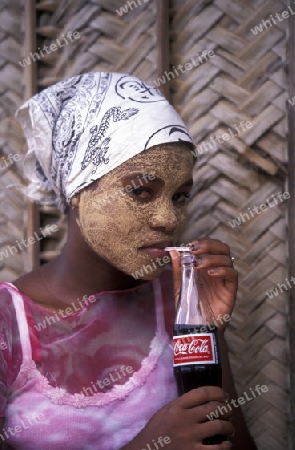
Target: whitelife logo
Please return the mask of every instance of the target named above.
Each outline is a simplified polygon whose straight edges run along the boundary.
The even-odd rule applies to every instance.
[[[84,295],[81,301],[78,297],[77,302],[79,303],[79,307],[73,302],[72,301],[71,305],[64,310],[60,309],[58,312],[54,311],[54,315],[46,316],[46,317],[43,321],[38,323],[34,325],[37,331],[41,331],[42,329],[46,329],[47,326],[55,323],[61,320],[60,315],[63,319],[81,310],[86,308],[88,305],[88,303],[93,303],[96,301],[96,297],[93,295],[90,296]]]
[[[3,170],[8,168],[14,164],[16,162],[18,162],[21,158],[20,156],[16,154],[14,154],[16,155],[10,154],[6,157],[2,157],[2,161],[0,161],[0,170]]]
[[[127,374],[131,375],[134,371],[134,369],[130,366],[125,367],[127,366],[122,365],[119,369],[115,369],[115,371],[109,373],[107,377],[102,380],[98,380],[94,383],[95,382],[91,382],[92,386],[87,387],[83,387],[81,394],[84,394],[85,396],[89,396],[93,395],[98,392],[98,391],[95,385],[99,386],[99,388],[103,390],[104,389],[108,386],[109,386],[116,383],[115,382],[125,377],[127,377]]]
[[[117,14],[120,16],[124,15],[122,14],[126,14],[130,11],[128,10],[133,10],[133,8],[137,8],[137,7],[142,5],[141,0],[136,0],[138,1],[132,0],[130,1],[128,0],[127,3],[118,10],[116,10]],[[150,0],[143,0],[144,3],[146,3]]]
[[[225,132],[210,137],[211,143],[207,140],[203,141],[195,147],[196,148],[190,152],[196,157],[205,153],[209,150],[213,150],[218,148],[218,144],[222,144],[226,141],[230,140],[232,138],[239,136],[244,132],[249,129],[253,127],[253,123],[249,121],[245,122],[246,121],[241,121],[239,125],[234,124],[233,127],[238,133],[236,134],[231,128],[227,128],[229,133]]]
[[[0,435],[0,438],[3,442],[10,437],[22,432],[24,430],[34,426],[38,425],[38,422],[42,421],[46,418],[45,417],[43,413],[38,414],[34,413],[31,417],[27,416],[23,416],[23,420],[21,420],[19,424],[14,426],[15,427],[8,427],[6,430],[4,427]]]
[[[256,26],[253,28],[251,28],[251,32],[255,35],[262,32],[270,27],[274,26],[272,25],[277,25],[277,23],[287,19],[290,17],[290,13],[286,10],[280,13],[276,13],[275,16],[277,18],[277,22],[275,19],[272,14],[271,14],[267,20],[262,20],[261,24]],[[291,13],[291,15],[294,15],[295,13],[291,7],[292,6],[288,6],[288,8]]]
[[[33,245],[37,241],[39,241],[48,236],[52,233],[57,231],[58,229],[57,225],[47,225],[42,230],[41,226],[39,229],[42,235],[40,237],[36,231],[34,232],[34,236],[31,236],[27,239],[21,239],[20,243],[17,239],[14,244],[16,245],[8,246],[4,250],[0,251],[0,261],[21,251],[25,248],[28,248],[29,245]]]
[[[250,389],[252,396],[249,397],[246,392],[243,393],[245,397],[242,396],[237,399],[233,399],[229,402],[228,400],[226,406],[218,406],[218,408],[213,412],[206,416],[211,421],[217,419],[222,415],[227,413],[233,409],[231,405],[232,405],[236,408],[246,403],[246,401],[250,401],[256,398],[257,396],[254,392],[252,388],[250,388]],[[264,393],[268,392],[268,387],[265,385],[259,386],[261,385],[256,385],[254,389],[255,389],[256,393],[258,393],[258,396],[262,395],[262,393]]]
[[[158,78],[155,80],[153,82],[156,87],[158,87],[164,84],[172,78],[174,79],[175,77],[180,75],[179,72],[184,73],[202,64],[208,60],[208,56],[210,59],[216,56],[213,50],[204,50],[201,55],[198,52],[197,56],[198,62],[197,60],[196,62],[194,58],[191,58],[190,62],[186,62],[185,64],[178,64],[177,69],[174,65],[172,68],[172,71],[166,72],[168,71],[165,71],[163,76]]]
[[[75,31],[73,32],[69,31],[66,36],[66,38],[63,34],[60,39],[56,39],[55,43],[57,44],[53,43],[49,46],[44,46],[41,50],[39,46],[38,48],[39,52],[35,53],[30,52],[29,56],[21,61],[17,62],[24,68],[27,65],[31,65],[31,61],[35,62],[45,56],[44,53],[45,51],[47,55],[69,44],[68,39],[73,43],[73,39],[79,39],[81,35],[80,34],[79,32]]]
[[[267,198],[266,201],[267,205],[264,203],[258,206],[254,206],[251,211],[251,208],[248,208],[249,214],[248,212],[240,213],[239,216],[228,222],[232,228],[239,226],[243,223],[250,220],[250,215],[252,219],[253,218],[257,215],[258,215],[270,208],[272,208],[276,206],[281,202],[290,198],[290,193],[286,191],[285,193],[279,192],[276,196],[272,194],[272,199]],[[273,203],[270,202],[273,201]]]
[[[171,443],[171,439],[167,436],[163,437],[161,436],[157,439],[157,443],[153,438],[152,442],[153,442],[153,447],[151,447],[152,444],[147,444],[147,448],[141,449],[142,450],[159,450],[164,447],[164,444],[168,444]]]
[[[285,283],[279,284],[281,283],[277,283],[277,287],[270,291],[266,292],[267,296],[271,299],[275,296],[278,296],[279,294],[289,290],[289,289],[293,289],[292,288],[295,284],[295,277],[292,276],[289,281],[287,278],[285,278],[286,284]],[[291,285],[290,281],[294,282],[293,283],[293,286]],[[280,292],[277,290],[280,289]]]

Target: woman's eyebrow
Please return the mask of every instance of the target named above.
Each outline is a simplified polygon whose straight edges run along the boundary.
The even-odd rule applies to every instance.
[[[129,174],[123,177],[123,179],[133,179],[133,178],[138,176],[149,181],[150,182],[161,182],[165,181],[161,178],[157,177],[155,177],[153,173],[141,172],[137,172],[135,173]],[[185,187],[192,187],[193,185],[193,180],[191,177],[189,180],[183,183],[180,187],[180,188]]]
[[[150,181],[162,181],[162,179],[155,176],[154,173],[144,172],[134,172],[136,173],[129,174],[122,177],[122,179],[126,179],[126,180],[130,179],[134,179],[136,177],[142,178],[142,179]]]

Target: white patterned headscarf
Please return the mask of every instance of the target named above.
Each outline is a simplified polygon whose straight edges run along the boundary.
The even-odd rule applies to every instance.
[[[44,90],[29,100],[17,110],[16,116],[22,125],[28,145],[28,151],[25,162],[25,174],[29,180],[29,184],[26,188],[26,193],[29,198],[42,204],[56,206],[64,210],[71,197],[87,186],[134,156],[155,145],[179,141],[193,142],[184,124],[175,110],[157,89],[130,75],[118,73],[100,72],[91,72],[58,83]]]

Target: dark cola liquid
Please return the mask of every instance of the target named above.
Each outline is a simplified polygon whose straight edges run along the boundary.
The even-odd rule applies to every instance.
[[[200,363],[196,364],[178,366],[174,367],[174,375],[176,380],[178,393],[179,396],[199,387],[206,386],[215,386],[222,387],[222,371],[220,363],[216,364],[205,364]],[[217,344],[217,328],[212,326],[206,327],[206,331],[204,331],[205,327],[204,325],[197,326],[187,325],[174,325],[174,336],[194,334],[200,332],[200,334],[205,333],[212,333],[215,337],[215,343]],[[219,435],[203,439],[203,445],[212,445],[219,444],[227,440],[225,436]],[[217,345],[216,344],[214,349],[216,361],[219,361],[219,357]],[[201,327],[203,331],[199,331]]]

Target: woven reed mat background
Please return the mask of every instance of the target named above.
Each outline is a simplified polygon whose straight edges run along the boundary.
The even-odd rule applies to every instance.
[[[237,305],[227,333],[233,371],[239,394],[259,384],[268,385],[269,391],[253,401],[247,403],[243,409],[252,433],[260,450],[283,450],[287,448],[288,372],[287,345],[287,291],[271,299],[265,294],[287,277],[286,232],[286,201],[259,214],[250,214],[254,207],[265,203],[279,192],[286,191],[286,113],[287,85],[284,70],[287,21],[255,35],[250,30],[263,20],[285,9],[280,2],[258,1],[253,2],[218,0],[211,2],[197,2],[173,0],[173,27],[172,62],[175,66],[189,62],[192,57],[197,61],[197,55],[206,49],[214,51],[215,55],[199,67],[185,73],[173,80],[173,102],[191,131],[197,143],[208,142],[213,146],[199,147],[202,152],[195,169],[195,191],[191,204],[186,237],[189,241],[194,236],[207,236],[220,239],[230,245],[232,253],[236,258],[235,265],[239,272],[239,291]],[[242,120],[251,122],[253,126],[238,136],[215,146],[216,135],[235,130]],[[241,214],[248,213],[243,222],[233,228],[229,222]]]
[[[16,244],[16,240],[20,241],[24,237],[27,221],[26,214],[27,206],[20,188],[8,188],[9,185],[23,185],[23,180],[20,169],[23,163],[23,155],[25,150],[24,141],[18,123],[14,118],[14,113],[23,100],[24,87],[23,82],[23,69],[18,63],[22,53],[23,35],[20,30],[20,22],[23,15],[23,9],[19,0],[2,0],[0,4],[0,21],[1,25],[0,36],[0,207],[0,255],[4,250],[5,255],[0,256],[0,272],[1,280],[10,281],[23,273],[25,269],[24,256],[17,246],[10,251],[8,247]]]
[[[240,287],[237,305],[227,333],[233,370],[239,394],[259,384],[268,386],[269,392],[245,405],[244,410],[248,424],[260,450],[285,450],[287,446],[288,372],[286,333],[287,295],[283,293],[271,299],[265,294],[286,278],[286,201],[232,228],[229,221],[263,203],[273,195],[286,190],[286,83],[283,66],[286,46],[286,21],[255,35],[250,30],[262,20],[283,9],[281,3],[259,0],[229,2],[225,0],[208,1],[173,0],[171,14],[171,43],[170,54],[171,66],[189,62],[205,49],[214,51],[215,56],[202,65],[176,77],[171,81],[172,101],[189,127],[197,143],[209,140],[244,121],[249,121],[254,125],[244,133],[201,154],[195,170],[196,185],[190,207],[186,239],[204,236],[216,237],[228,243],[236,260],[235,264],[240,274]],[[71,1],[43,0],[37,3],[37,26],[38,46],[48,45],[69,31],[80,31],[81,38],[37,61],[38,71],[38,91],[64,78],[93,70],[105,70],[130,72],[151,83],[156,79],[156,38],[155,33],[156,3],[152,0],[120,16],[116,12],[125,2],[114,0]],[[63,244],[61,237],[59,241],[43,240],[40,258],[44,262],[58,254]],[[50,220],[62,220],[55,210],[41,208],[41,224]],[[4,90],[13,91],[11,86]]]

